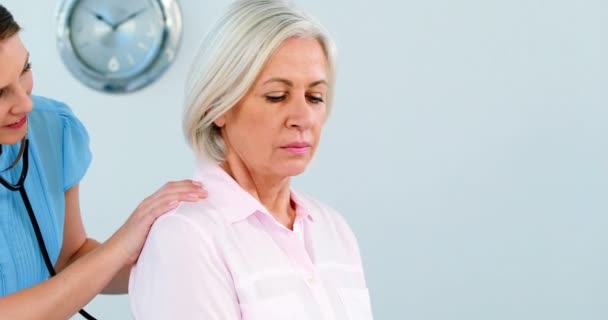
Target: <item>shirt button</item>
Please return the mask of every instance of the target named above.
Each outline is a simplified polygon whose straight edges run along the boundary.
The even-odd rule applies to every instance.
[[[312,277],[310,277],[307,279],[308,283],[313,284],[315,283],[315,278],[311,276]]]

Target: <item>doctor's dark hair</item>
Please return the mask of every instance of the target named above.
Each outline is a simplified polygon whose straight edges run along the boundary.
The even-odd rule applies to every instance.
[[[312,37],[319,42],[326,56],[328,69],[327,73],[328,89],[326,103],[328,114],[331,108],[335,78],[335,47],[328,34],[320,24],[295,8],[286,0],[237,0],[211,29],[204,39],[192,65],[186,86],[185,99],[185,110],[183,120],[183,130],[187,141],[192,148],[197,158],[206,158],[220,162],[225,158],[225,146],[221,134],[221,129],[213,122],[238,104],[251,88],[266,63],[277,49],[285,40],[295,37]]]
[[[0,4],[0,40],[4,40],[14,35],[20,31],[20,27],[14,19],[12,15],[4,6]]]

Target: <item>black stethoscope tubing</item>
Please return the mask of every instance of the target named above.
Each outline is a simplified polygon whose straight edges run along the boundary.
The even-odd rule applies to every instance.
[[[18,191],[23,201],[31,223],[39,246],[42,254],[45,265],[51,277],[55,276],[56,273],[52,264],[38,223],[24,186],[25,179],[26,179],[29,167],[29,140],[25,138],[24,142],[23,165],[20,177],[15,184],[10,183],[0,176],[0,183],[10,191]],[[79,310],[79,312],[85,319],[92,320],[97,320],[92,316],[83,309]],[[0,154],[1,152],[1,144],[0,146]]]

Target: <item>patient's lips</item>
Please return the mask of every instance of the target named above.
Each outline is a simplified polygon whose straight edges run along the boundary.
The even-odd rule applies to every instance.
[[[311,147],[310,143],[304,142],[295,142],[283,146],[280,148],[290,153],[298,155],[303,154],[304,154],[310,151]]]

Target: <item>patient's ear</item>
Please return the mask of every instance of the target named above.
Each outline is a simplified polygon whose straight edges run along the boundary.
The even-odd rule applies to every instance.
[[[225,125],[226,117],[225,115],[222,115],[215,120],[214,119],[214,123],[216,126],[221,128],[222,127]]]

